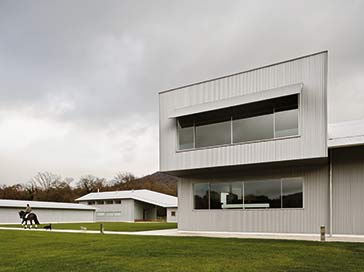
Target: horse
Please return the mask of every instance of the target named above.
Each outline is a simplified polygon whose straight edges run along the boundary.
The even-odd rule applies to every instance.
[[[35,223],[35,228],[38,228],[39,223],[40,224],[37,218],[36,214],[32,213],[32,212],[25,216],[27,214],[23,211],[19,211],[19,216],[22,220],[21,224],[23,225],[26,230],[27,226],[28,228],[32,228],[33,224],[33,220]],[[28,223],[29,220],[30,226]]]

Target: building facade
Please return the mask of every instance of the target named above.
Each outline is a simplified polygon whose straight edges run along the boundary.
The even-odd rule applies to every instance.
[[[131,190],[127,191],[115,191],[90,193],[75,200],[81,204],[88,205],[97,208],[96,217],[96,221],[103,222],[124,222],[147,221],[165,220],[168,222],[176,222],[177,204],[177,198],[173,196],[168,195],[148,190]],[[173,216],[171,216],[173,210],[175,211]]]
[[[96,212],[96,208],[84,205],[71,203],[50,202],[40,201],[9,200],[5,199],[0,199],[0,224],[20,224],[21,220],[19,217],[18,212],[21,210],[25,210],[26,205],[29,204],[32,208],[33,212],[37,215],[38,220],[42,223],[61,223],[84,222],[95,222]]]
[[[318,233],[321,225],[325,225],[329,233],[346,234],[364,234],[363,223],[359,224],[355,227],[346,225],[339,216],[343,213],[354,218],[360,210],[355,199],[350,207],[343,207],[340,186],[346,186],[347,180],[339,175],[354,175],[344,165],[338,154],[348,147],[343,145],[328,148],[327,95],[327,69],[328,53],[326,51],[211,80],[160,92],[160,171],[179,177],[178,192],[178,229],[183,231],[253,232],[258,233]],[[350,166],[358,171],[351,181],[364,190],[364,182],[359,167],[362,154],[358,151],[357,162],[352,156]],[[345,209],[351,209],[349,215]]]

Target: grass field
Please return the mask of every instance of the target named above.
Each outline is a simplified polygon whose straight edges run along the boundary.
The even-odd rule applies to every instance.
[[[170,229],[177,228],[177,223],[153,222],[127,223],[121,222],[104,222],[104,231],[124,231],[129,232],[142,231],[155,230]],[[87,228],[87,230],[100,230],[100,226],[101,222],[96,223],[72,223],[52,224],[52,228],[57,229],[63,229],[80,230],[81,226]],[[0,225],[0,227],[22,227],[20,224],[18,225]],[[41,228],[45,225],[40,225],[39,228]]]
[[[329,243],[294,241],[239,239],[228,239],[193,237],[169,237],[87,234],[79,234],[25,231],[0,230],[0,271],[48,271],[149,271],[236,271],[308,271],[364,271],[364,244],[346,243]]]

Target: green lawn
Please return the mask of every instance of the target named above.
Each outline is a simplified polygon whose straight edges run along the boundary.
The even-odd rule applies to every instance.
[[[170,229],[177,228],[177,223],[153,222],[127,223],[121,222],[104,222],[104,231],[125,231],[129,232],[142,231],[155,230]],[[96,223],[72,223],[52,224],[52,228],[57,229],[65,229],[80,230],[81,226],[87,228],[87,230],[100,230],[100,222]],[[0,227],[22,227],[20,224],[18,225],[0,225]],[[40,225],[39,228],[41,228],[45,225]]]
[[[241,239],[228,239],[193,237],[165,237],[121,235],[81,234],[23,231],[0,230],[0,271],[48,271],[149,271],[243,271],[309,271],[364,271],[364,244],[352,243],[328,243],[293,241]]]

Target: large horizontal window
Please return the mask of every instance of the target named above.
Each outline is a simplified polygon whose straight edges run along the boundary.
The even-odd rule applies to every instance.
[[[194,209],[258,209],[281,208],[303,208],[303,178],[291,178],[289,179],[281,179],[267,180],[232,182],[210,183],[200,183],[194,184]]]
[[[181,150],[230,144],[269,139],[290,136],[294,136],[299,134],[298,105],[298,95],[293,95],[285,97],[278,98],[265,101],[238,106],[225,109],[202,113],[184,117],[177,118],[178,142],[178,149]]]

